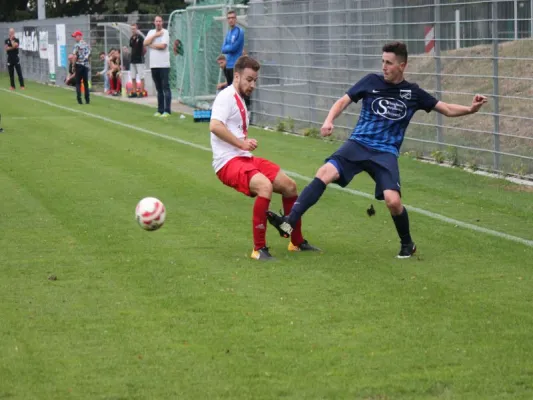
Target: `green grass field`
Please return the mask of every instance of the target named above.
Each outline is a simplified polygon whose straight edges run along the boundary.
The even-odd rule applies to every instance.
[[[285,241],[271,228],[267,237],[276,263],[260,263],[248,258],[251,251],[251,200],[222,185],[212,171],[207,124],[194,124],[191,118],[154,119],[149,107],[94,96],[91,106],[77,106],[73,92],[29,83],[24,97],[0,89],[0,112],[5,133],[0,134],[0,361],[0,399],[529,399],[533,398],[533,247],[431,218],[411,211],[412,233],[420,251],[410,260],[395,260],[399,245],[392,221],[383,204],[351,193],[330,189],[304,219],[304,234],[309,241],[326,250],[320,254],[288,254]],[[533,237],[533,193],[515,184],[401,158],[404,201],[409,205],[470,224],[532,241]],[[308,177],[339,144],[251,129],[260,144],[257,154],[279,162],[284,169]],[[134,207],[145,196],[159,197],[167,206],[167,223],[157,232],[145,232],[135,224]],[[372,181],[359,175],[349,187],[372,194]],[[369,219],[365,208],[373,203],[378,215]],[[279,210],[282,201],[276,196],[271,207]],[[300,189],[307,183],[297,178]]]

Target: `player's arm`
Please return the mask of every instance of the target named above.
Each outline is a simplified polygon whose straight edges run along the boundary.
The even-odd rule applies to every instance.
[[[168,31],[163,31],[159,31],[164,33],[158,35],[163,37],[161,42],[156,44],[151,43],[150,47],[157,50],[164,50],[168,47],[169,41],[169,35]]]
[[[231,54],[235,53],[241,48],[242,48],[244,41],[244,35],[241,29],[239,27],[236,40],[232,43],[230,42],[224,45],[222,49],[222,53],[227,54]]]
[[[12,48],[15,49],[19,47],[19,42],[16,40],[14,40],[12,44]]]
[[[211,119],[210,124],[210,131],[222,140],[234,146],[235,147],[245,151],[254,151],[257,147],[257,141],[254,139],[246,139],[242,140],[233,135],[226,126],[223,122],[215,119]]]
[[[144,46],[150,46],[152,43],[154,39],[162,35],[164,31],[160,30],[159,32],[155,31],[152,35],[147,36],[143,42]]]
[[[435,105],[434,110],[448,117],[458,117],[471,114],[478,112],[481,107],[487,102],[487,98],[484,96],[476,94],[474,97],[470,106],[465,106],[457,104],[449,103],[444,102],[440,101]]]
[[[156,44],[152,44],[148,47],[154,48],[152,49],[162,50],[166,49],[168,46],[168,44],[164,43],[160,43]]]
[[[331,108],[327,116],[321,129],[321,136],[327,136],[331,135],[334,127],[333,123],[336,118],[341,115],[341,114],[352,102],[351,98],[346,94],[344,96],[337,100]]]

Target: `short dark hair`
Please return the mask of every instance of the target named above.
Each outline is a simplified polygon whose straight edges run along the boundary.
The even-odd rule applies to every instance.
[[[397,42],[391,42],[384,45],[382,49],[383,52],[392,53],[393,53],[399,58],[401,62],[407,62],[408,58],[408,54],[407,47],[404,42],[395,41]]]
[[[235,14],[236,16],[236,11],[232,10],[230,10],[227,12],[227,16],[229,16],[231,14]]]
[[[250,68],[256,72],[258,72],[260,68],[260,66],[259,62],[252,58],[248,56],[243,56],[239,57],[234,66],[234,72],[242,73],[246,68]]]
[[[106,55],[106,53],[102,51],[102,52],[99,53],[100,57],[102,55]]]
[[[216,61],[225,60],[226,60],[226,56],[223,54],[221,54],[217,57]]]

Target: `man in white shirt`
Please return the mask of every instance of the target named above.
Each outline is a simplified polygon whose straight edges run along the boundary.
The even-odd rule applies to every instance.
[[[210,124],[211,138],[211,145],[213,153],[213,167],[218,177],[223,183],[248,196],[256,198],[253,209],[253,235],[254,247],[251,258],[263,261],[273,260],[266,243],[267,213],[273,192],[281,194],[284,210],[291,210],[297,196],[297,190],[296,183],[283,172],[279,166],[268,160],[253,156],[251,152],[256,149],[258,145],[257,140],[248,137],[249,116],[244,100],[244,96],[250,96],[255,88],[260,66],[257,61],[247,56],[241,56],[234,65],[234,78],[233,83],[219,93],[213,104]],[[291,234],[291,240],[288,247],[289,251],[315,251],[320,250],[310,244],[303,238],[301,230],[301,220]],[[282,230],[277,230],[286,237]]]
[[[166,117],[170,116],[171,110],[171,94],[169,80],[170,64],[169,41],[169,32],[163,28],[163,21],[161,16],[156,16],[154,22],[155,28],[149,31],[144,42],[144,46],[148,47],[149,61],[153,80],[156,88],[158,101],[158,110],[155,117]]]

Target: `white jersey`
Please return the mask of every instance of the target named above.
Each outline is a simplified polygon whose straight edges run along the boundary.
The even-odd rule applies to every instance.
[[[230,85],[219,93],[216,97],[212,109],[211,119],[217,120],[223,123],[233,135],[240,139],[245,139],[243,127],[243,119],[235,97],[235,93],[240,98],[244,111],[246,122],[246,127],[249,127],[249,121],[248,112],[244,100],[237,93],[233,85]],[[222,140],[211,132],[211,145],[213,153],[213,167],[217,173],[227,162],[236,157],[250,157],[253,155],[248,151],[242,150]]]

